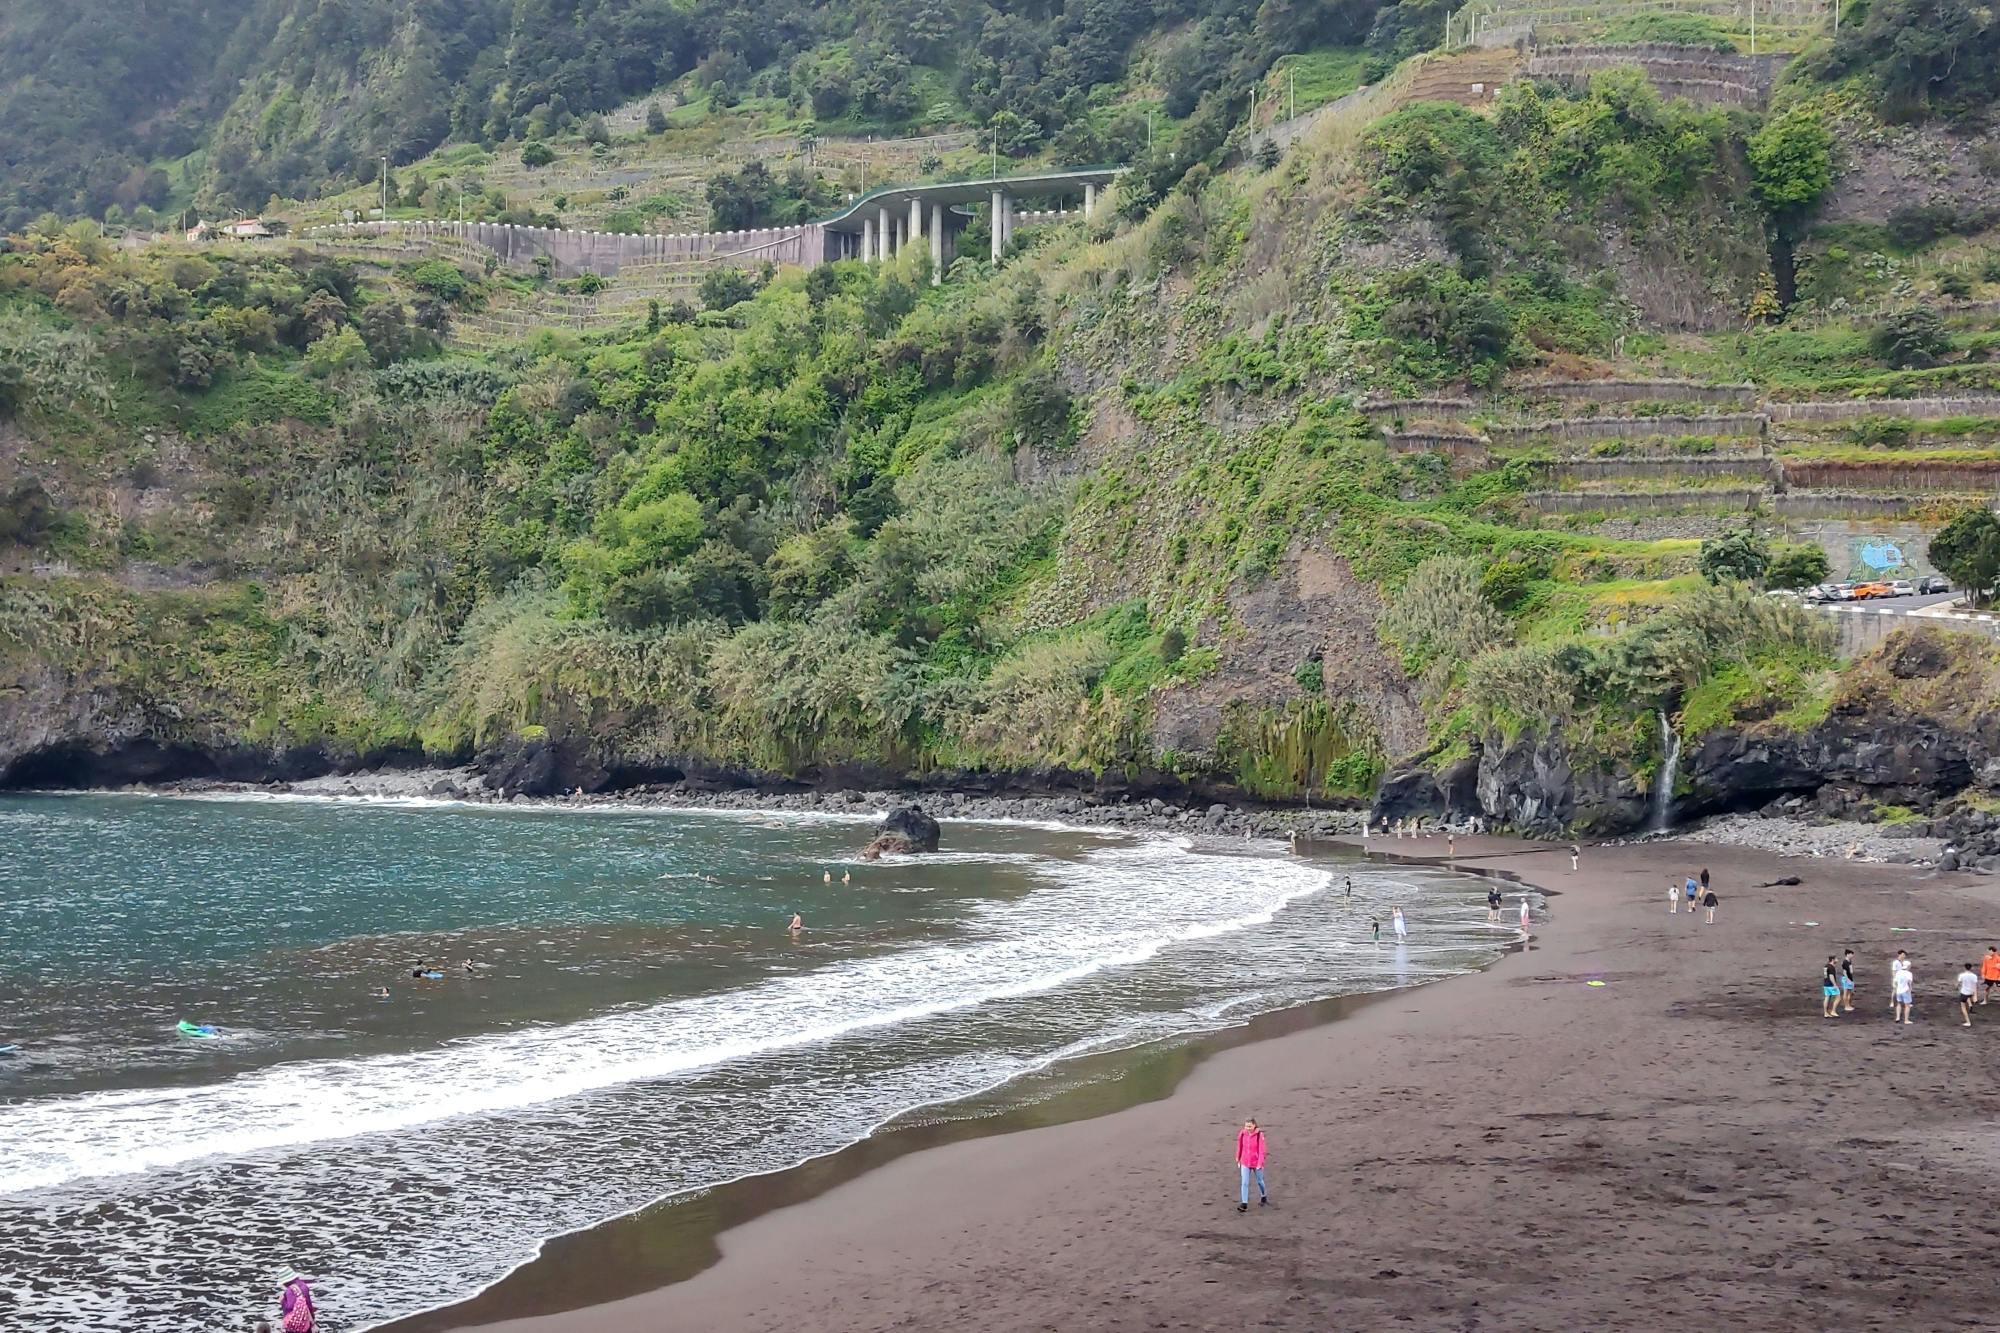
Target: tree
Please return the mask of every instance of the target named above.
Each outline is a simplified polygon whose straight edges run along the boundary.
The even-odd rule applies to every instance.
[[[611,140],[611,134],[607,123],[601,114],[592,114],[584,123],[581,136],[584,142],[594,145],[608,145]]]
[[[1765,586],[1775,589],[1795,589],[1809,587],[1824,581],[1830,572],[1830,565],[1824,550],[1816,544],[1787,545],[1771,558],[1765,572]]]
[[[1701,544],[1696,566],[1707,583],[1718,584],[1727,581],[1751,582],[1762,578],[1771,562],[1771,554],[1767,545],[1747,526],[1718,538],[1708,539]]]
[[[756,293],[757,283],[748,273],[734,267],[719,266],[710,269],[704,276],[697,291],[704,308],[711,310],[727,309],[751,298]]]
[[[1967,592],[1975,605],[1985,605],[1992,597],[2000,580],[2000,516],[1983,504],[1976,504],[1959,511],[1931,540],[1927,549],[1931,563]]]
[[[1951,342],[1938,311],[1927,306],[1919,306],[1896,313],[1873,330],[1870,336],[1870,351],[1894,368],[1921,368],[1935,365],[1940,357],[1950,350]]]
[[[545,143],[535,140],[524,144],[521,151],[521,160],[524,167],[537,168],[553,163],[556,155]]]
[[[408,355],[411,347],[408,313],[402,303],[391,301],[375,301],[364,308],[358,322],[359,333],[376,365],[383,368]]]
[[[665,112],[656,99],[648,103],[645,118],[645,127],[648,134],[657,135],[665,132],[669,126]]]
[[[1753,190],[1774,219],[1795,220],[1810,212],[1833,184],[1833,139],[1816,107],[1802,103],[1777,116],[1747,142],[1747,153],[1753,172]]]

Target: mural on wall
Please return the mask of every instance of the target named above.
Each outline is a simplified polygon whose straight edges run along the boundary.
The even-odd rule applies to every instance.
[[[1869,574],[1884,575],[1903,572],[1904,558],[1901,546],[1896,541],[1886,538],[1872,538],[1855,543],[1856,562]]]

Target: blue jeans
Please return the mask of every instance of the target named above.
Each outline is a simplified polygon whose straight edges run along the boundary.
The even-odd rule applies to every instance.
[[[1240,1166],[1241,1184],[1241,1202],[1247,1205],[1249,1198],[1250,1183],[1254,1173],[1260,1198],[1264,1197],[1266,1193],[1264,1172],[1262,1167]]]

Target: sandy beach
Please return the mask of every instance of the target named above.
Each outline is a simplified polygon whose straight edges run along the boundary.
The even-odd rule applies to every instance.
[[[2000,887],[1988,879],[1663,842],[1586,851],[1578,874],[1565,853],[1496,839],[1459,839],[1457,865],[1518,877],[1557,895],[1529,947],[1478,974],[1395,994],[1327,1025],[1222,1051],[1200,1062],[1169,1096],[1106,1116],[905,1153],[813,1197],[723,1232],[720,1261],[682,1283],[598,1305],[587,1283],[553,1294],[529,1266],[511,1287],[562,1313],[506,1319],[506,1285],[424,1328],[483,1326],[515,1333],[609,1333],[613,1330],[1114,1330],[1280,1328],[1643,1329],[1696,1320],[1703,1329],[1938,1328],[1989,1323],[2000,1294],[1988,1219],[2000,1169],[2000,1003],[1961,1029],[1952,997],[1957,969],[2000,938]],[[1236,1211],[1235,1128],[1254,1115],[1269,1135],[1272,1208]],[[1717,924],[1667,912],[1666,883],[1697,864],[1710,867],[1721,902]],[[1857,950],[1857,1013],[1820,1018],[1820,965],[1847,946]],[[1917,976],[1916,1026],[1889,1022],[1888,959],[1907,948]],[[1389,841],[1370,850],[1443,857],[1444,844]],[[1786,874],[1803,877],[1800,887],[1751,887]]]

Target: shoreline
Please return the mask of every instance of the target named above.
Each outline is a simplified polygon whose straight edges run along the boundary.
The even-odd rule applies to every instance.
[[[1561,899],[1525,946],[1452,983],[1378,992],[1329,1022],[1304,1006],[1263,1016],[1187,1062],[1165,1093],[1093,1116],[867,1151],[900,1129],[778,1175],[796,1178],[840,1157],[854,1169],[818,1168],[811,1189],[752,1210],[710,1209],[720,1260],[671,1285],[624,1297],[544,1270],[548,1283],[522,1281],[540,1258],[479,1298],[382,1327],[404,1333],[479,1326],[514,1333],[585,1333],[654,1325],[727,1329],[936,1327],[954,1311],[983,1309],[982,1328],[1323,1328],[1338,1315],[1437,1321],[1446,1310],[1499,1327],[1648,1327],[1669,1307],[1723,1328],[1801,1326],[1802,1310],[1881,1304],[1810,1241],[1821,1190],[1847,1198],[1846,1230],[1887,1190],[1906,1211],[1880,1224],[1892,1234],[1948,1237],[1962,1191],[1912,1198],[1908,1180],[1876,1180],[1867,1148],[1832,1148],[1839,1170],[1790,1161],[1750,1182],[1679,1164],[1678,1208],[1657,1208],[1659,1162],[1729,1162],[1739,1174],[1774,1151],[1758,1124],[1801,1104],[1797,1093],[1731,1094],[1707,1071],[1789,1066],[1735,1057],[1821,1041],[1792,984],[1797,959],[1769,975],[1774,933],[1811,955],[1829,938],[1797,919],[1847,913],[1870,968],[1897,945],[1922,949],[1922,1026],[1904,1033],[1861,1018],[1826,1036],[1907,1050],[1984,1037],[1943,1026],[1944,955],[1916,927],[1885,924],[1913,913],[1970,939],[1989,929],[1996,897],[1991,881],[1663,841],[1590,850],[1578,881],[1561,853],[1496,839],[1462,839],[1457,868],[1532,884]],[[1886,1117],[1877,1092],[1904,1098],[1898,1149],[1943,1170],[1937,1132],[2000,1111],[1994,1094],[1921,1069],[1892,1092],[1842,1058],[1823,1074],[1843,1096],[1806,1099],[1806,1110],[1856,1121],[1877,1145]],[[1274,1134],[1274,1214],[1240,1219],[1228,1198],[1227,1128],[1248,1105]],[[1715,927],[1664,913],[1648,885],[1696,859],[1719,867],[1725,914]],[[1972,1246],[1951,1251],[1952,1283],[1904,1297],[1936,1319],[1990,1306],[2000,1287]],[[1689,1246],[1722,1261],[1804,1226],[1782,1294],[1760,1258],[1736,1285],[1686,1262]],[[607,1234],[616,1222],[572,1236],[577,1272],[609,1273],[625,1260]],[[1631,1283],[1666,1283],[1669,1269],[1702,1303],[1671,1296],[1635,1321]],[[1682,995],[1645,970],[1665,950],[1707,982]],[[1231,1240],[1231,1227],[1255,1227],[1285,1258],[1276,1271]],[[1802,888],[1751,888],[1789,872],[1808,879]],[[1325,1276],[1311,1249],[1342,1257]],[[1762,1115],[1744,1118],[1731,1105],[1754,1098]],[[943,1217],[912,1200],[952,1200]]]
[[[774,1212],[816,1201],[829,1191],[910,1155],[954,1145],[1102,1118],[1172,1097],[1183,1081],[1209,1060],[1228,1051],[1347,1020],[1371,1006],[1475,976],[1530,944],[1518,938],[1498,946],[1496,958],[1478,970],[1432,980],[1328,996],[1252,1015],[1227,1026],[1150,1039],[1051,1062],[970,1096],[920,1105],[893,1116],[852,1143],[792,1164],[669,1195],[635,1210],[542,1240],[538,1252],[472,1296],[368,1326],[369,1333],[433,1333],[485,1327],[520,1317],[522,1304],[554,1304],[535,1313],[561,1317],[586,1308],[567,1295],[586,1280],[602,1304],[607,1286],[634,1286],[634,1273],[607,1273],[605,1255],[642,1256],[644,1272],[627,1296],[645,1296],[695,1277],[721,1260],[720,1236]],[[1368,861],[1452,871],[1432,858],[1369,855]],[[1518,882],[1511,873],[1453,873]],[[1339,849],[1358,857],[1364,855],[1358,840]],[[1558,893],[1528,885],[1549,900]]]

